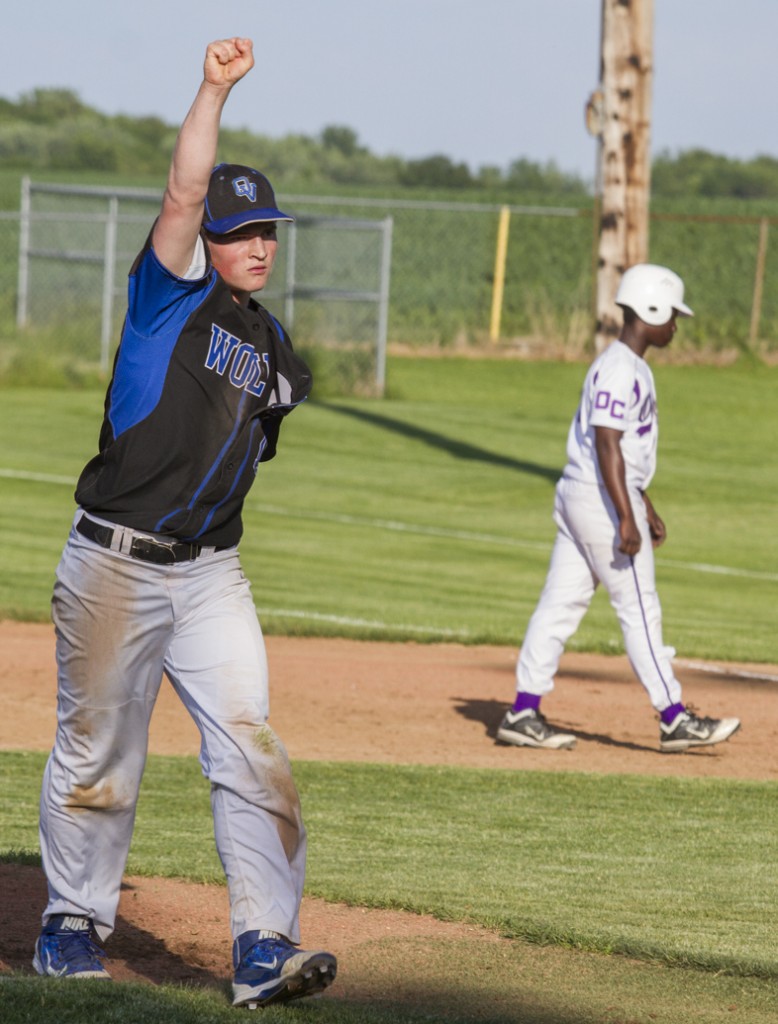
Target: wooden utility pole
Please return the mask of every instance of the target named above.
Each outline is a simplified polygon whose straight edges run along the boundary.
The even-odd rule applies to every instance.
[[[587,125],[592,133],[598,135],[597,204],[599,211],[599,236],[596,277],[596,350],[600,351],[617,336],[621,323],[620,313],[613,301],[622,272],[633,264],[647,261],[650,182],[650,135],[653,58],[653,0],[602,0],[600,88],[592,95],[587,108]]]

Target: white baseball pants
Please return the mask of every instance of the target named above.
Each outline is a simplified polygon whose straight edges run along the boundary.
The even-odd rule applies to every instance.
[[[270,929],[299,943],[298,913],[304,884],[306,841],[299,801],[285,748],[267,723],[269,708],[266,652],[248,581],[243,575],[236,548],[203,556],[194,561],[159,567],[100,547],[72,530],[58,568],[52,603],[58,670],[58,721],[55,743],[44,775],[40,813],[40,841],[50,898],[42,919],[58,914],[89,916],[102,940],[113,930],[122,878],[132,834],[138,793],[146,758],[149,723],[164,671],[201,732],[200,765],[210,784],[216,846],[228,881],[233,937],[252,929]]]
[[[633,558],[618,551],[618,518],[606,489],[562,478],[556,488],[554,516],[558,529],[544,588],[526,631],[516,668],[518,690],[542,696],[551,691],[565,644],[575,632],[588,608],[599,582],[606,588],[622,629],[627,656],[636,675],[645,688],[653,706],[658,712],[681,700],[681,687],[673,672],[671,660],[676,652],[663,644],[660,602],[656,591],[653,550],[644,503],[639,491],[630,496],[642,539],[640,551]]]

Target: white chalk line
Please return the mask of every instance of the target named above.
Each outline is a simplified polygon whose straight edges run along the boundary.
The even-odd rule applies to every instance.
[[[470,531],[466,531],[440,527],[405,523],[401,521],[362,517],[341,514],[303,511],[262,504],[250,504],[251,509],[265,514],[338,524],[355,526],[477,543],[499,545],[510,548],[521,548],[551,552],[550,542],[540,542]],[[677,568],[700,572],[762,580],[770,582],[778,582],[778,573],[744,569],[705,563],[679,561],[655,558],[656,564],[671,568]]]
[[[0,467],[0,477],[11,479],[25,480],[35,482],[75,486],[77,481],[74,478],[56,475],[9,469]]]
[[[543,551],[550,551],[551,545],[547,542],[532,541],[489,534],[427,525],[406,523],[402,521],[377,518],[361,517],[346,514],[303,511],[266,505],[249,504],[252,510],[267,514],[342,525],[352,525],[365,528],[471,542],[533,549]]]
[[[292,518],[423,536],[429,536],[469,543],[477,543],[541,551],[550,551],[551,543],[449,528],[409,523],[397,520],[354,516],[345,514],[309,511],[256,503],[249,501],[245,504],[247,509],[267,515],[273,515],[288,519]],[[778,572],[766,572],[705,563],[680,561],[657,558],[656,564],[667,568],[772,582],[778,582]],[[75,486],[76,481],[70,477],[0,468],[0,477],[45,483]]]
[[[251,509],[265,514],[292,517],[447,538],[451,539],[533,549],[548,550],[551,545],[488,534],[409,524],[400,521],[363,518],[338,514],[301,512],[274,506],[252,504]],[[387,623],[382,621],[289,609],[267,608],[257,607],[258,614],[266,617],[293,618],[388,632],[399,631],[408,633],[466,640],[470,634],[466,629],[447,629],[438,627]],[[778,675],[730,668],[694,661],[676,659],[677,665],[706,673],[732,676],[737,678],[778,683]],[[693,569],[697,571],[729,574],[778,581],[778,574],[753,572],[697,563],[685,563],[662,560],[663,565]],[[69,477],[0,468],[0,477],[74,486],[76,481]]]
[[[367,628],[385,632],[407,632],[429,636],[438,636],[450,639],[466,639],[471,634],[465,629],[450,629],[430,626],[398,624],[394,624],[381,621],[290,609],[264,608],[257,606],[257,613],[263,617],[292,618],[329,623],[360,628]]]
[[[272,608],[262,608],[257,605],[257,612],[262,617],[297,618],[301,620],[322,621],[330,622],[334,624],[373,629],[386,632],[400,631],[466,641],[469,635],[467,630],[442,629],[435,627],[390,624],[376,620],[362,619],[295,610]],[[675,658],[673,662],[678,666],[709,674],[726,676],[740,679],[778,683],[778,675],[751,671],[702,662]]]
[[[680,659],[673,659],[675,664],[690,669],[712,674],[728,676],[743,679],[778,683],[778,675],[739,669],[702,662]]]

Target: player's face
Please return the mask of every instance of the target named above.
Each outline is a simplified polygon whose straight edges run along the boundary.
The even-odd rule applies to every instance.
[[[650,346],[661,348],[665,348],[671,343],[677,328],[676,320],[677,314],[674,309],[671,318],[664,324],[657,326],[648,326],[646,334]]]
[[[250,224],[227,235],[221,236],[208,235],[208,241],[214,267],[233,293],[236,300],[244,305],[252,293],[264,288],[270,276],[277,252],[277,237],[276,222]]]

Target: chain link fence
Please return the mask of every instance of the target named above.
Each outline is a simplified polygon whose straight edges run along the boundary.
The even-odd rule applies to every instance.
[[[61,185],[35,185],[24,180],[18,230],[15,327],[21,332],[47,337],[56,334],[57,354],[67,353],[81,364],[97,364],[104,376],[110,367],[126,307],[127,273],[145,241],[162,200],[159,190],[87,188]],[[272,280],[262,294],[262,303],[287,326],[299,350],[313,365],[319,390],[374,395],[383,392],[390,275],[392,221],[303,213],[292,223],[279,222],[280,246]]]
[[[511,206],[498,337],[493,337],[497,236],[501,208],[497,205],[281,195],[278,200],[299,217],[296,238],[279,225],[281,242],[274,277],[261,299],[288,326],[297,345],[339,392],[381,393],[384,345],[459,349],[474,346],[519,349],[576,357],[592,350],[594,327],[594,275],[597,239],[590,209]],[[38,253],[25,270],[19,261],[21,220],[18,214],[0,215],[0,368],[18,352],[20,335],[26,352],[33,343],[93,365],[111,360],[123,313],[126,274],[150,228],[161,198],[158,191],[138,190],[122,200],[111,229],[106,208],[114,191],[103,189],[101,215],[95,218],[94,198],[50,195],[36,213],[35,237],[28,242]],[[654,215],[651,221],[651,260],[674,267],[684,278],[695,318],[685,322],[673,348],[707,352],[737,349],[761,356],[778,352],[778,246],[773,239],[778,218]],[[114,284],[106,284],[105,251],[115,244]],[[18,326],[23,305],[26,327]]]
[[[390,215],[394,218],[393,268],[388,336],[389,344],[448,346],[488,344],[491,337],[500,215],[507,208],[510,216],[497,344],[576,356],[593,349],[595,316],[595,277],[598,239],[591,209],[364,199],[347,200],[312,196],[288,197],[298,210],[320,209],[325,205],[345,216],[367,207],[374,215]],[[769,243],[778,226],[778,217],[652,214],[650,228],[650,260],[676,268],[686,282],[688,300],[696,314],[674,341],[674,349],[687,348],[693,351],[735,349],[759,355],[778,352],[778,237]]]

